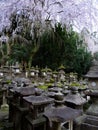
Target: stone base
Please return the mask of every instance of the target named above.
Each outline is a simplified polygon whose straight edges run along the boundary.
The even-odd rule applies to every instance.
[[[25,117],[25,122],[26,126],[25,126],[24,130],[37,130],[35,129],[42,130],[46,130],[46,118],[44,117],[40,117],[37,119],[33,120],[32,117],[30,117],[29,115]]]
[[[75,120],[74,125],[74,130],[98,130],[98,117],[96,116],[88,115],[84,115],[80,117]]]
[[[98,130],[98,126],[90,125],[92,124],[83,123],[81,126],[81,130]]]

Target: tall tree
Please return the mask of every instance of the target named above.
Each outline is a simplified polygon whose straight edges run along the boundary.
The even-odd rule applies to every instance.
[[[49,68],[56,69],[62,64],[65,66],[67,72],[73,71],[79,73],[80,75],[86,72],[90,66],[91,60],[92,59],[91,55],[86,49],[86,47],[84,47],[83,41],[80,41],[78,33],[77,34],[74,30],[73,32],[72,26],[69,31],[67,30],[66,26],[62,26],[59,22],[58,24],[56,24],[54,29],[45,31],[42,35],[41,40],[39,51],[36,54],[33,60],[33,65],[37,64],[38,65],[41,67],[45,67],[47,65]]]

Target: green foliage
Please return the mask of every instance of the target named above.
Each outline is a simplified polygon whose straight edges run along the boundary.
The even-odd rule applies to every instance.
[[[50,79],[50,83],[54,83],[55,80],[52,78]]]
[[[45,90],[49,87],[46,85],[42,85],[40,86],[37,87],[43,90]]]
[[[9,84],[13,81],[10,80],[6,80],[6,83]]]
[[[21,65],[22,66],[26,66],[24,67],[26,70],[26,67],[30,68],[31,67],[33,55],[35,54],[38,48],[37,44],[35,39],[32,38],[31,33],[31,24],[32,24],[28,17],[26,16],[28,16],[28,12],[25,12],[25,15],[21,13],[19,17],[17,13],[18,12],[14,12],[11,16],[10,18],[11,24],[10,29],[11,27],[12,32],[15,31],[16,35],[13,37],[14,36],[10,37],[9,43],[10,47],[9,62],[12,63],[18,61]]]
[[[45,68],[40,71],[44,72],[49,72],[53,71],[49,68]]]
[[[40,66],[41,67],[45,67],[46,65],[50,68],[54,70],[56,69],[62,64],[64,65],[66,72],[72,72],[70,71],[76,72],[80,75],[85,74],[88,70],[91,64],[91,62],[92,58],[90,53],[85,49],[87,48],[83,46],[83,41],[81,40],[80,42],[79,38],[79,34],[74,31],[73,31],[72,26],[68,32],[66,26],[62,27],[63,26],[59,23],[55,25],[55,28],[47,31],[47,30],[42,34],[41,38],[39,51],[36,54],[33,60],[33,65],[36,64]]]
[[[79,89],[86,89],[86,85],[81,84],[77,82],[72,82],[70,85],[70,87],[77,87]]]
[[[61,69],[65,70],[65,67],[62,65],[57,69],[61,70]]]
[[[42,35],[40,43],[40,47],[39,50],[35,56],[34,61],[33,59],[33,64],[37,64],[42,67],[45,67],[46,65],[50,68],[54,69],[61,65],[61,62],[63,58],[62,55],[63,57],[64,48],[64,44],[62,44],[63,40],[59,37],[58,38],[59,34],[57,34],[57,32],[53,30],[49,30],[51,31],[45,31]]]
[[[19,33],[18,31],[20,37],[17,37],[17,39],[13,41],[13,38],[11,43],[9,43],[10,47],[10,54],[8,55],[9,59],[7,59],[11,62],[15,62],[17,61],[22,64],[22,62],[26,63],[29,65],[27,66],[30,70],[31,65],[35,66],[37,65],[42,68],[45,68],[47,65],[47,67],[52,69],[53,70],[57,70],[62,64],[64,67],[66,72],[76,72],[80,75],[85,74],[88,70],[91,64],[92,57],[91,56],[91,55],[86,49],[83,45],[83,41],[82,40],[80,41],[78,33],[75,32],[71,26],[68,30],[66,26],[63,26],[59,23],[55,24],[55,27],[48,30],[47,29],[43,32],[41,36],[37,35],[37,31],[36,28],[33,28],[34,37],[31,37],[30,30],[31,32],[31,23],[28,18],[24,17],[21,17],[20,22],[18,24],[22,25],[22,31],[21,29]],[[16,30],[18,21],[16,20],[17,14],[15,13],[13,13],[10,20],[11,20],[11,30]],[[5,52],[3,53],[6,54],[6,47],[3,48],[5,49],[1,49]]]
[[[12,59],[19,62],[24,61],[28,62],[29,57],[30,55],[29,56],[30,52],[30,48],[28,48],[24,45],[18,44],[14,44],[11,48],[11,55],[10,53],[11,59]]]
[[[89,69],[89,68],[91,65],[92,58],[91,53],[84,49],[86,48],[82,47],[77,50],[74,62],[74,69],[77,73],[81,75],[82,74],[86,74],[86,73]]]

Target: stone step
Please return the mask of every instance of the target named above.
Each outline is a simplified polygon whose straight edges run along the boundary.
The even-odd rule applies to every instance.
[[[82,123],[81,126],[81,130],[98,130],[98,126],[97,126],[90,124],[86,123]]]
[[[93,119],[98,120],[98,116],[88,115],[87,114],[87,118],[89,118]]]
[[[98,126],[98,119],[92,118],[87,118],[84,123],[87,123],[93,125]]]

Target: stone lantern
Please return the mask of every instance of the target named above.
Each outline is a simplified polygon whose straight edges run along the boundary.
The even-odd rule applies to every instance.
[[[41,70],[43,78],[44,77],[48,76],[47,75],[46,71],[45,70],[44,68],[43,70]]]
[[[73,118],[74,120],[77,116],[81,115],[81,112],[78,110],[73,109],[64,105],[63,95],[64,96],[61,92],[57,92],[59,93],[56,93],[55,98],[55,105],[52,107],[46,110],[44,114],[45,117],[49,119],[47,120],[51,123],[49,123],[50,125],[48,129],[55,130],[61,130],[62,128],[63,127],[64,129],[73,130]],[[66,126],[70,128],[68,128],[64,127],[67,123],[68,126]]]
[[[86,94],[90,96],[92,101],[92,103],[85,113],[86,114],[84,114],[78,118],[76,120],[75,118],[74,126],[75,130],[98,130],[98,90],[89,90],[91,91],[87,91]]]
[[[77,80],[77,73],[75,73],[71,72],[70,75],[70,82],[76,82]]]
[[[15,74],[20,74],[20,68],[18,62],[16,62],[16,65],[11,67],[12,68],[12,72]]]
[[[36,66],[35,71],[36,80],[38,80],[39,74],[39,70],[38,66]]]
[[[86,113],[90,115],[97,116],[98,118],[98,90],[94,91],[96,90],[90,90],[92,91],[87,91],[87,93],[86,94],[90,96],[92,101],[92,104],[91,105],[86,112]]]
[[[78,88],[76,87],[71,87],[72,89],[71,88],[71,93],[68,94],[65,98],[65,103],[66,105],[75,109],[78,109],[82,111],[83,113],[83,105],[87,102],[85,98],[82,97],[78,91]]]
[[[4,70],[0,69],[0,77],[3,77],[4,75],[3,71]]]
[[[58,69],[58,77],[60,80],[61,81],[65,81],[65,68],[62,64]]]
[[[20,71],[19,67],[13,67],[15,73],[20,73]]]
[[[88,87],[91,89],[97,90],[96,89],[98,90],[98,61],[94,60],[90,69],[86,75],[84,77],[88,79]]]
[[[77,121],[76,125],[77,124],[76,126],[80,126],[81,127],[77,127],[76,130],[97,130],[98,128],[98,61],[94,60],[93,61],[92,65],[90,69],[86,75],[84,77],[88,79],[88,87],[89,89],[85,91],[85,94],[88,96],[90,96],[90,100],[92,101],[92,104],[90,104],[89,108],[86,110],[85,115],[82,116],[78,119],[77,119],[76,123]]]
[[[33,66],[30,70],[30,75],[31,77],[35,77],[35,70]]]
[[[4,66],[0,68],[0,77],[4,77],[5,75],[5,77],[9,75],[10,73],[10,67],[8,66]]]
[[[49,81],[50,83],[50,80],[52,76],[52,71],[49,67],[48,69],[46,65],[45,69],[42,69],[42,71],[41,69],[42,75],[48,83]]]
[[[89,89],[86,93],[87,96],[90,96],[92,103],[88,110],[87,109],[87,114],[94,115],[94,116],[98,116],[98,61],[94,60],[93,59],[92,65],[90,69],[86,75],[85,76],[87,79],[88,77],[88,85]]]
[[[23,97],[23,99],[24,103],[28,105],[29,107],[29,112],[27,116],[25,118],[25,122],[27,122],[23,125],[25,126],[24,130],[38,130],[36,129],[40,130],[38,129],[42,130],[46,130],[46,119],[47,118],[43,117],[43,114],[48,105],[49,105],[54,102],[54,99],[51,98],[46,96],[41,95],[39,96],[31,96]]]

